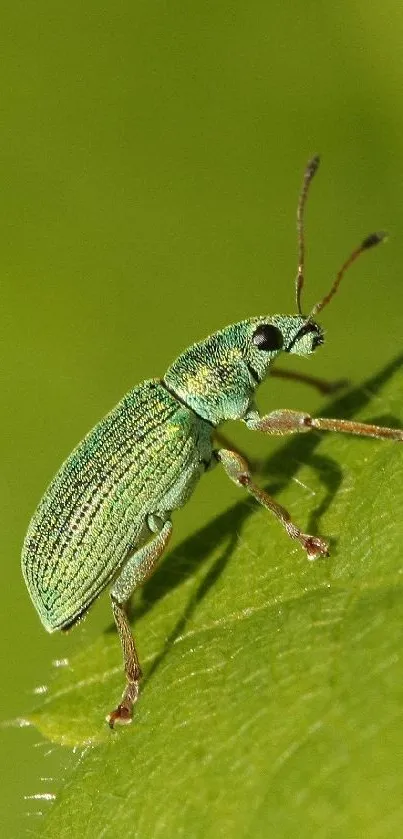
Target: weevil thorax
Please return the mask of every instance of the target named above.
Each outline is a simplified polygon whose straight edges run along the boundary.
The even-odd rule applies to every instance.
[[[275,315],[251,318],[231,325],[213,334],[206,339],[191,346],[177,358],[168,370],[164,378],[165,385],[181,400],[199,415],[214,425],[229,419],[242,419],[250,408],[256,389],[268,374],[271,365],[282,351],[305,356],[313,352],[323,341],[323,330],[315,323],[302,316]]]

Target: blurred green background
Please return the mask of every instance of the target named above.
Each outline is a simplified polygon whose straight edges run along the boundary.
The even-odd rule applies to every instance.
[[[1,341],[3,410],[1,416],[2,601],[0,642],[2,720],[20,718],[33,704],[33,690],[47,684],[53,660],[65,658],[110,622],[108,598],[103,598],[87,621],[67,638],[45,634],[27,596],[20,574],[20,547],[31,513],[50,478],[76,442],[135,382],[163,373],[171,359],[188,344],[219,327],[252,314],[293,311],[296,261],[295,209],[303,167],[312,153],[321,152],[323,166],[312,190],[307,223],[308,246],[307,307],[323,294],[348,250],[375,228],[390,230],[390,243],[361,259],[322,318],[329,342],[310,364],[309,372],[360,381],[402,349],[403,173],[403,7],[395,0],[378,4],[363,2],[235,2],[64,4],[28,0],[2,4],[0,40],[2,60],[0,158],[1,176]],[[29,797],[51,793],[71,761],[67,751],[50,750],[34,731],[5,727],[1,732],[1,821],[5,837],[37,829],[38,813],[49,807],[48,801]],[[239,496],[215,474],[202,483],[187,509],[175,517],[177,541]],[[314,409],[320,400],[305,390],[276,382],[262,390],[261,405]],[[252,453],[266,444],[240,434]]]

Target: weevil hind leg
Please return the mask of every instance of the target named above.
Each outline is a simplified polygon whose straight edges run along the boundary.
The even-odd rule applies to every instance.
[[[139,691],[139,682],[142,675],[134,640],[127,617],[125,606],[114,599],[113,595],[111,595],[112,607],[114,617],[122,648],[125,674],[127,683],[120,704],[111,712],[106,717],[108,723],[111,728],[114,728],[115,724],[126,724],[131,722],[133,706],[137,700]]]
[[[141,670],[133,636],[131,630],[126,611],[126,604],[134,590],[140,585],[151,575],[158,560],[164,551],[172,532],[172,524],[170,520],[163,521],[157,516],[150,516],[148,522],[150,530],[157,533],[153,539],[145,545],[128,559],[115,583],[111,592],[112,609],[122,648],[126,686],[120,703],[106,718],[110,727],[130,723],[132,719],[133,707],[138,698]]]
[[[306,552],[309,559],[315,559],[320,556],[327,556],[329,552],[327,543],[319,537],[303,533],[293,522],[287,510],[275,501],[272,497],[253,482],[247,461],[236,452],[228,449],[221,449],[215,452],[216,457],[222,464],[227,474],[234,483],[245,488],[259,503],[276,516],[286,531],[289,537],[299,542],[302,547]]]

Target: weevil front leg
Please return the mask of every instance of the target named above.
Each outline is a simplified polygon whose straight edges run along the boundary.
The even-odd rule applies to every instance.
[[[134,640],[127,616],[125,605],[133,591],[149,577],[154,569],[155,565],[165,549],[172,531],[172,523],[168,520],[164,522],[157,516],[150,516],[147,523],[151,531],[158,532],[156,536],[128,559],[111,592],[112,609],[122,648],[126,681],[126,686],[120,704],[106,718],[111,728],[118,724],[126,724],[131,722],[134,702],[138,699],[141,670]]]
[[[321,418],[315,418],[307,413],[285,409],[275,411],[262,417],[255,411],[250,411],[245,418],[246,426],[253,430],[259,430],[265,433],[280,435],[308,432],[312,430],[348,433],[378,439],[386,439],[398,441],[403,441],[403,429],[393,428],[358,422],[352,420]]]
[[[252,479],[247,461],[236,452],[228,449],[221,449],[215,452],[216,457],[222,464],[227,474],[234,483],[245,488],[259,503],[275,515],[291,538],[298,541],[306,552],[309,559],[315,559],[321,555],[328,556],[328,547],[325,541],[320,538],[303,533],[293,522],[287,510],[279,504],[267,493],[255,485]]]

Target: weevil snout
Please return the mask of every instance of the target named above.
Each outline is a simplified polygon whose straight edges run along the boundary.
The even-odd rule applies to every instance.
[[[298,317],[294,319],[299,322],[293,336],[289,342],[284,348],[285,352],[301,355],[307,355],[313,352],[324,343],[324,332],[320,325],[315,322],[302,317]]]

